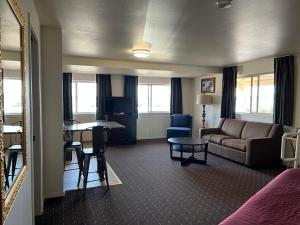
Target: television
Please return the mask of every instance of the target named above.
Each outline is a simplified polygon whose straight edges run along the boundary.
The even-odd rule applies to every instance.
[[[121,113],[128,114],[133,113],[133,105],[132,98],[124,97],[107,97],[105,100],[105,114],[123,114]]]

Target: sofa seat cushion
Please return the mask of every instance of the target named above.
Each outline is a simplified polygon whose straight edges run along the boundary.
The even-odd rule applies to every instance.
[[[231,136],[223,135],[215,134],[210,137],[210,141],[217,144],[221,144],[223,140],[228,139],[232,139],[232,138]]]
[[[222,145],[228,147],[243,151],[246,151],[246,140],[240,139],[226,139],[222,141]]]

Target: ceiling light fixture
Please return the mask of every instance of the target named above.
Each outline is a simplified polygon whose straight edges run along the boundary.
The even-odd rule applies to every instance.
[[[133,48],[132,53],[135,57],[142,58],[148,57],[150,54],[150,50],[146,49],[134,49]]]
[[[216,2],[217,8],[222,9],[227,9],[231,7],[232,5],[232,0],[217,0]]]

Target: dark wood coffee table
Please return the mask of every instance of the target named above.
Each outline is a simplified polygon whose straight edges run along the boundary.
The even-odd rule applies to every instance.
[[[182,166],[186,165],[190,163],[202,164],[206,164],[207,160],[207,157],[208,141],[200,138],[188,137],[177,137],[175,138],[169,138],[168,141],[170,145],[170,155],[171,159],[180,161]],[[195,153],[199,153],[197,152],[204,152],[204,159],[201,159],[195,158]],[[187,158],[183,158],[183,153],[192,153],[190,154],[192,155]],[[180,152],[180,157],[173,156],[173,151]]]

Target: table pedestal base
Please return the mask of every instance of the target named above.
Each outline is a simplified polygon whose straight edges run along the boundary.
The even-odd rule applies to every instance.
[[[181,162],[181,166],[185,166],[191,163],[199,164],[203,165],[206,164],[206,160],[202,160],[194,157],[195,156],[186,157],[188,158],[182,157],[183,158],[179,157],[173,156],[170,158],[173,160],[179,161]]]
[[[176,160],[181,162],[181,166],[184,166],[190,164],[190,163],[201,164],[201,165],[206,164],[207,160],[207,152],[208,144],[198,145],[186,145],[170,144],[170,157],[172,160]],[[195,153],[199,153],[202,152],[204,153],[204,159],[201,159],[195,158]],[[173,156],[173,151],[179,152],[180,153],[180,157],[177,156]],[[187,157],[183,157],[183,153],[191,153],[191,156]],[[195,147],[199,147],[202,149],[200,150],[195,150]],[[203,151],[202,148],[202,147],[204,147]]]

